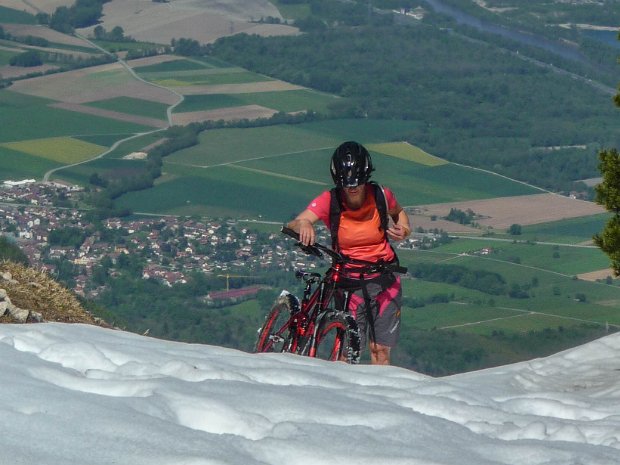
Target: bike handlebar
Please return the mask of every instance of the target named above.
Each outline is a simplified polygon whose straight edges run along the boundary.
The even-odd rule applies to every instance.
[[[330,256],[335,263],[344,264],[352,264],[359,265],[371,268],[376,268],[385,269],[394,272],[403,274],[407,273],[408,269],[399,265],[398,263],[378,263],[349,258],[319,243],[315,243],[310,245],[305,245],[300,242],[300,237],[298,233],[292,229],[284,226],[280,229],[282,233],[298,241],[296,245],[302,249],[307,254],[323,258],[323,252]]]

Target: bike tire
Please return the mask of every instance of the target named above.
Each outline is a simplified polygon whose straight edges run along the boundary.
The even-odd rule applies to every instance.
[[[355,364],[359,363],[360,355],[360,339],[358,327],[356,321],[350,314],[339,311],[332,310],[326,312],[321,319],[317,332],[315,344],[315,357],[331,361],[344,361],[351,364]]]
[[[280,297],[266,316],[264,324],[259,328],[257,338],[254,349],[254,353],[269,352],[286,352],[290,350],[292,339],[295,335],[289,326],[289,322],[292,310],[291,305],[295,303],[292,299],[296,299],[291,294],[287,294]]]

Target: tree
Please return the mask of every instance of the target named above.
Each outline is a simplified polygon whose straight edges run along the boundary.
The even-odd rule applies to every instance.
[[[596,202],[614,214],[606,224],[602,232],[594,236],[594,241],[597,246],[610,257],[613,270],[616,276],[620,275],[620,155],[616,149],[612,149],[599,152],[599,158],[600,162],[599,167],[603,177],[602,182],[595,187],[596,197]]]
[[[106,32],[104,28],[100,25],[99,25],[95,27],[93,31],[95,39],[102,40],[105,38],[106,34]]]
[[[599,152],[599,169],[602,175],[603,180],[595,189],[595,201],[604,207],[613,214],[612,218],[607,222],[601,234],[596,234],[593,238],[596,245],[610,257],[613,271],[616,276],[620,276],[620,155],[617,149],[613,148]],[[614,96],[615,105],[620,107],[620,92]]]
[[[511,235],[521,235],[522,231],[522,228],[520,224],[512,224],[508,230],[508,233]]]
[[[36,51],[30,50],[15,56],[10,59],[9,63],[11,66],[15,66],[30,67],[39,66],[43,64],[40,54]]]
[[[124,32],[123,28],[119,26],[115,26],[110,33],[110,39],[114,41],[122,41],[125,39]]]
[[[193,39],[185,38],[181,38],[177,40],[173,38],[171,41],[171,45],[175,53],[184,56],[197,56],[201,54],[201,47],[199,42]]]

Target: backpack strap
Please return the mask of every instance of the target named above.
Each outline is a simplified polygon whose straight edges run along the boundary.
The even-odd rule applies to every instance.
[[[382,186],[372,181],[368,183],[374,188],[374,192],[376,207],[378,211],[380,218],[381,223],[381,227],[387,240],[387,231],[389,223],[388,211],[387,200],[383,186]]]
[[[389,212],[387,200],[383,186],[371,181],[370,183],[374,188],[376,207],[378,211],[380,216],[381,226],[385,236],[386,241],[394,253],[394,258],[392,262],[393,263],[399,264],[399,258],[394,247],[392,245],[388,238],[387,231],[389,224]]]
[[[335,187],[330,190],[330,231],[332,243],[332,250],[339,251],[338,242],[338,232],[340,221],[341,212],[342,210],[340,200],[341,196],[341,192],[339,188]]]

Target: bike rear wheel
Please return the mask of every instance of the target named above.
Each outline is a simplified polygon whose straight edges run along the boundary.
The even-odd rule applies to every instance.
[[[355,364],[359,363],[360,353],[360,339],[358,327],[354,318],[349,314],[339,311],[327,311],[321,319],[317,332],[315,344],[315,357],[325,360],[336,361],[344,361],[351,364]]]
[[[294,329],[290,327],[291,317],[291,299],[296,299],[290,293],[279,298],[265,318],[265,322],[259,330],[254,350],[255,353],[264,352],[288,352],[292,346],[293,338],[296,337]]]

